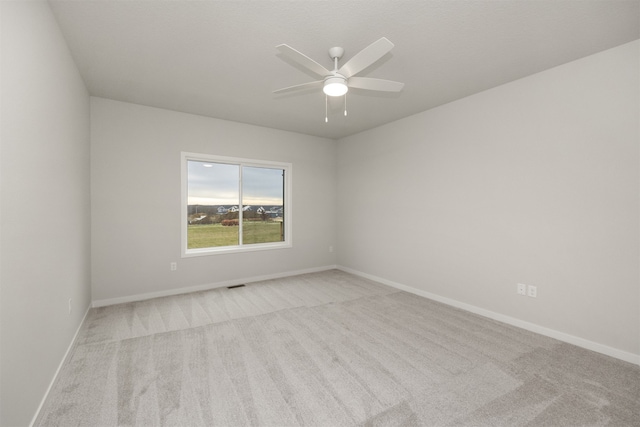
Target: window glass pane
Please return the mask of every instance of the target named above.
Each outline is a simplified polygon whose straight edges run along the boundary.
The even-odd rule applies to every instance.
[[[238,221],[240,205],[239,201],[239,165],[235,165],[202,161],[188,160],[187,193],[188,204],[187,247],[189,249],[239,245],[239,230]]]
[[[243,244],[278,242],[284,241],[284,170],[280,169],[244,166],[242,170],[243,218],[242,229]]]

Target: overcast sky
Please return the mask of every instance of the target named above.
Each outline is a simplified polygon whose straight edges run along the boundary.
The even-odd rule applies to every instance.
[[[224,205],[228,206],[239,205],[239,183],[240,167],[236,165],[231,165],[188,160],[188,205]],[[244,166],[243,171],[243,205],[260,206],[283,205],[283,186],[282,169],[277,169],[250,167]]]

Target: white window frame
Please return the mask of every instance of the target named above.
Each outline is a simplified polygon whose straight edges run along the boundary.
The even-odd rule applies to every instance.
[[[290,248],[293,246],[292,231],[292,163],[259,160],[186,152],[181,152],[181,258],[200,256],[247,252],[263,250],[273,250]],[[241,233],[239,245],[206,248],[188,249],[188,228],[188,164],[189,160],[216,163],[221,163],[252,167],[275,168],[284,169],[284,241],[278,242],[247,244],[242,244]],[[239,197],[240,221],[242,218],[242,185],[239,181]]]

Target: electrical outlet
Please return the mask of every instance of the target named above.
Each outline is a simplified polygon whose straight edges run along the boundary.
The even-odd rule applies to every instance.
[[[519,284],[521,283],[517,284],[517,294],[522,295],[526,295],[526,285],[524,284]]]
[[[175,262],[171,262],[170,265],[170,270],[172,271],[176,271],[177,269],[177,263]]]
[[[533,285],[528,285],[527,291],[528,290],[527,294],[529,297],[533,297],[536,298],[537,296],[537,287]]]

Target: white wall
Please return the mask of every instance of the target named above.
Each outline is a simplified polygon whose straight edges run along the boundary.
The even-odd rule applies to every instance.
[[[0,5],[2,46],[1,71],[1,226],[1,393],[0,426],[28,425],[34,415],[90,303],[90,286],[89,109],[89,97],[47,2],[1,1]],[[68,314],[68,298],[72,298],[72,313]]]
[[[637,361],[640,350],[639,216],[639,42],[635,41],[339,141],[338,150],[339,173],[338,202],[340,207],[338,262],[345,267],[419,290],[623,351]],[[516,295],[516,283],[537,285],[537,299]]]
[[[241,279],[268,276],[335,265],[335,253],[329,253],[328,247],[335,244],[336,141],[238,123],[91,97],[92,158],[91,163],[92,213],[92,298],[98,305],[146,295],[173,293],[203,285],[224,283]],[[180,258],[181,195],[180,190],[180,151],[293,163],[293,248],[277,250]],[[170,271],[170,262],[178,262],[178,271]]]

